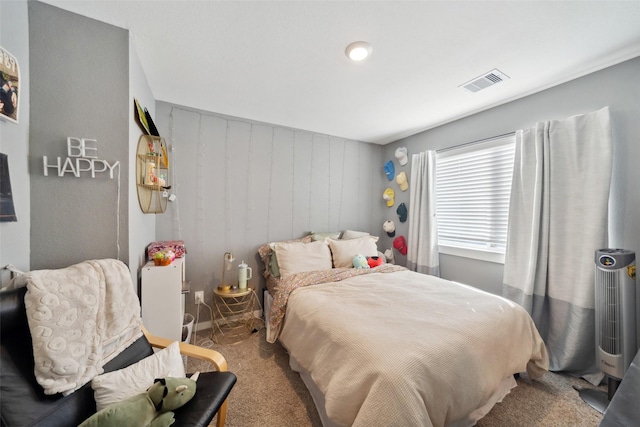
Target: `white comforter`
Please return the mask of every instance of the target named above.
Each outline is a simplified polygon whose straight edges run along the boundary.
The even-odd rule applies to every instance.
[[[503,381],[514,373],[527,371],[532,378],[540,377],[548,368],[548,358],[544,344],[527,312],[519,306],[505,299],[453,282],[409,271],[401,271],[387,274],[377,273],[350,278],[342,281],[298,288],[290,294],[280,340],[290,354],[292,367],[307,371],[320,392],[324,395],[326,415],[337,425],[401,427],[418,426],[446,426],[461,420],[487,403]]]

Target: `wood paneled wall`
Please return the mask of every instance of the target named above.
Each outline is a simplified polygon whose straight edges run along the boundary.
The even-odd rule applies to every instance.
[[[264,284],[257,250],[264,243],[301,237],[310,231],[320,232],[349,229],[378,233],[379,228],[377,211],[382,212],[383,202],[377,178],[381,171],[382,148],[376,145],[194,110],[165,103],[156,103],[156,121],[170,148],[172,191],[177,197],[164,214],[157,215],[157,240],[183,239],[187,248],[187,279],[191,281],[191,290],[205,290],[205,301],[212,302],[213,288],[221,282],[223,253],[232,250],[237,264],[244,259],[253,269],[253,278],[249,283],[257,289],[260,297]],[[187,295],[187,312],[196,315],[192,295]],[[202,310],[200,320],[209,318],[208,310]]]

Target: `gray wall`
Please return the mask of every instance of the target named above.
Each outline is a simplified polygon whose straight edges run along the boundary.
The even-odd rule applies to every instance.
[[[409,201],[411,185],[410,180],[411,168],[411,153],[408,154],[409,162],[403,166],[400,165],[395,157],[395,148],[389,151],[386,145],[383,150],[383,157],[378,175],[380,177],[379,192],[379,196],[382,202],[382,208],[377,209],[382,215],[379,221],[379,229],[378,234],[380,237],[378,244],[379,249],[383,252],[387,249],[392,249],[394,254],[395,264],[406,266],[407,257],[393,247],[393,240],[398,237],[403,236],[407,239],[409,218],[402,224],[397,213],[398,208],[403,202],[409,210]],[[401,190],[395,179],[395,176],[404,171],[406,174],[409,187],[405,192]],[[394,206],[388,207],[382,198],[383,193],[386,188],[391,188],[394,192]],[[393,221],[396,227],[394,238],[387,236],[382,227],[383,223],[387,220]],[[394,179],[389,181],[384,170],[384,164],[390,160],[394,163]]]
[[[118,258],[128,261],[129,163],[129,72],[128,31],[61,10],[39,2],[29,2],[29,44],[31,79],[31,110],[29,147],[31,187],[31,269],[63,267],[90,258]],[[42,158],[67,157],[66,137],[92,138],[97,140],[97,157],[111,162],[120,161],[120,188],[117,180],[101,174],[93,180],[89,175],[78,178],[68,175],[58,177],[54,175],[43,176]]]
[[[385,158],[392,158],[396,148],[403,145],[407,147],[410,155],[429,149],[435,150],[498,135],[533,126],[539,121],[563,118],[596,110],[606,105],[610,106],[614,149],[613,174],[610,201],[610,221],[609,226],[610,246],[628,248],[640,254],[640,170],[638,163],[640,156],[640,84],[638,78],[640,74],[640,57],[625,62],[509,103],[404,139],[384,147]],[[492,292],[500,293],[502,281],[503,265],[447,255],[440,255],[442,277],[470,284]],[[409,222],[399,230],[406,233]]]
[[[128,169],[129,195],[128,217],[129,231],[129,239],[128,244],[129,258],[128,262],[134,283],[138,283],[142,267],[146,262],[146,246],[155,239],[156,216],[152,214],[144,214],[140,208],[137,195],[137,189],[135,177],[136,169],[136,161],[130,160]],[[155,118],[155,100],[147,82],[145,74],[140,63],[134,46],[130,38],[129,43],[129,91],[131,95],[128,102],[129,110],[128,115],[129,119],[129,159],[136,159],[138,141],[141,135],[140,126],[133,120],[134,114],[134,107],[133,98],[138,99],[142,106],[148,109],[151,115]]]
[[[204,112],[159,102],[156,106],[157,124],[161,134],[166,138],[172,153],[170,177],[174,177],[172,190],[177,197],[164,214],[157,216],[157,240],[184,239],[187,249],[186,274],[193,290],[205,290],[205,300],[211,302],[213,288],[220,284],[223,254],[231,250],[237,261],[246,261],[253,269],[254,279],[250,282],[260,290],[264,287],[257,250],[263,243],[301,237],[309,231],[319,232],[350,229],[377,233],[379,221],[375,213],[383,203],[376,180],[382,150],[380,146]],[[196,314],[192,294],[187,297],[187,311]],[[203,309],[201,319],[210,317]]]
[[[19,96],[19,124],[0,119],[0,152],[8,155],[8,159],[14,204],[18,222],[0,222],[0,268],[10,263],[23,271],[28,271],[30,267],[30,221],[31,211],[29,193],[30,182],[28,168],[29,130],[30,102],[29,97],[30,93],[29,76],[30,68],[29,59],[28,14],[26,1],[0,2],[0,45],[17,58],[20,69]],[[7,271],[0,271],[0,283],[5,283],[10,277]]]
[[[452,146],[532,126],[539,120],[557,119],[610,106],[613,120],[614,158],[610,227],[611,245],[640,251],[640,168],[634,166],[640,156],[640,84],[640,62],[638,58],[504,105],[381,147],[158,103],[156,121],[174,151],[175,192],[178,198],[162,216],[140,215],[132,181],[132,152],[139,134],[130,121],[132,96],[140,98],[152,111],[153,98],[133,51],[126,31],[37,2],[29,2],[29,30],[27,34],[27,3],[23,2],[0,2],[1,44],[19,59],[22,73],[20,125],[0,121],[0,150],[9,156],[18,223],[0,223],[0,266],[11,262],[23,270],[64,266],[87,258],[116,257],[118,220],[120,231],[120,258],[129,262],[133,270],[143,262],[144,247],[154,239],[185,239],[189,250],[187,272],[195,290],[205,289],[210,302],[212,288],[219,283],[222,254],[229,249],[259,271],[255,252],[261,243],[300,236],[307,231],[358,229],[382,236],[378,246],[382,251],[393,244],[380,228],[385,219],[395,220],[399,235],[406,235],[409,223],[399,224],[395,210],[400,202],[408,203],[408,194],[384,178],[382,167],[399,145],[406,145],[410,153]],[[103,178],[43,177],[42,155],[66,157],[66,136],[97,138],[99,158],[122,162],[120,209],[117,213],[117,182]],[[441,254],[442,276],[498,293],[502,282],[502,265]],[[396,205],[388,209],[380,196],[387,185],[396,190]],[[410,173],[410,165],[399,167],[395,168]],[[190,295],[188,311],[195,312]],[[401,265],[406,260],[395,253]]]

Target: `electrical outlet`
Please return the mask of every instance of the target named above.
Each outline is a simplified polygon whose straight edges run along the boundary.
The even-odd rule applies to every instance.
[[[204,303],[204,291],[196,291],[195,294],[195,303],[198,304]]]

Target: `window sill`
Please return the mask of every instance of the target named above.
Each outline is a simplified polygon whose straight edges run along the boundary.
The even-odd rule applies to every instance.
[[[504,264],[505,258],[504,254],[495,252],[473,249],[457,247],[453,246],[439,245],[439,252],[442,254],[452,255],[457,256],[485,261],[502,264]]]

